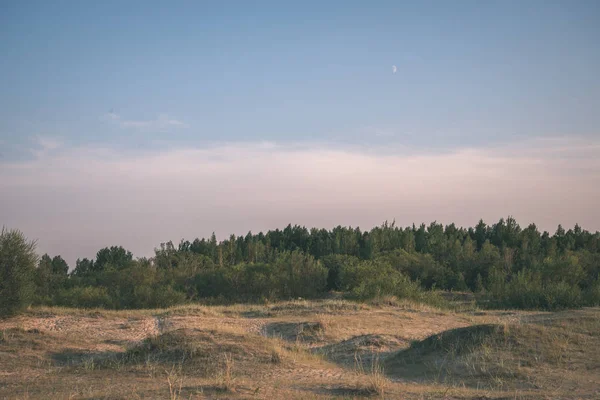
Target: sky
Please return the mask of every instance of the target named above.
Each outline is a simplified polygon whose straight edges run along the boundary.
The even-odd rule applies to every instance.
[[[70,264],[108,245],[123,245],[137,256],[149,256],[162,241],[207,237],[214,231],[218,238],[285,227],[288,223],[329,228],[339,225],[369,228],[394,219],[399,226],[435,221],[473,227],[481,217],[490,224],[511,214],[524,226],[532,222],[553,233],[559,223],[595,231],[600,228],[600,1],[388,1],[268,2],[126,1],[4,1],[0,7],[0,226],[19,229],[38,242],[38,252],[63,255]]]

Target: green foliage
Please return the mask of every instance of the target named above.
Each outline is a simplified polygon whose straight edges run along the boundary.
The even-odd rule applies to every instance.
[[[135,260],[130,252],[119,245],[99,250],[94,259],[79,259],[71,273],[62,258],[44,255],[36,268],[16,268],[22,272],[11,278],[21,282],[23,296],[12,294],[23,306],[29,303],[88,307],[133,308],[163,307],[193,301],[228,302],[256,302],[282,299],[323,297],[330,291],[341,291],[358,300],[389,296],[433,303],[442,301],[433,294],[436,289],[477,292],[483,306],[552,309],[600,304],[600,233],[587,232],[577,225],[569,230],[559,227],[553,235],[539,231],[533,223],[523,230],[511,216],[490,226],[481,220],[475,227],[466,229],[452,224],[445,226],[436,222],[403,228],[387,222],[366,232],[356,228],[338,226],[330,230],[288,225],[285,229],[230,237],[218,243],[214,234],[208,239],[182,240],[177,246],[170,242],[161,244],[152,258]],[[13,288],[0,281],[0,288],[8,294]],[[32,298],[31,282],[36,288]]]
[[[424,288],[430,289],[436,287],[444,289],[451,286],[453,275],[453,271],[445,267],[441,264],[437,262],[431,254],[416,253],[410,253],[404,250],[395,250],[381,256],[379,259],[387,261],[396,270],[404,274],[414,281],[419,281]]]
[[[61,290],[57,295],[57,304],[62,306],[86,308],[114,308],[114,304],[112,299],[105,287],[81,286],[77,286],[67,289]]]
[[[300,297],[311,298],[317,297],[325,292],[327,280],[327,269],[312,257],[299,251],[280,253],[272,263],[245,263],[237,264],[229,268],[214,268],[201,271],[194,277],[195,283],[195,295],[200,298],[221,298],[227,301],[249,301],[287,299]]]
[[[317,261],[310,255],[305,254],[299,251],[293,251],[291,252],[284,252],[278,256],[274,263],[274,267],[280,277],[280,281],[282,290],[281,295],[282,298],[295,298],[299,297],[312,298],[316,297],[324,292],[327,282],[328,271]]]
[[[422,289],[419,287],[418,283],[410,280],[407,276],[396,270],[388,263],[384,261],[364,261],[357,264],[344,266],[340,272],[340,280],[343,289],[351,294],[351,296],[359,300],[363,300],[390,295],[393,295],[399,298],[416,298]]]
[[[53,304],[56,300],[55,298],[60,289],[63,288],[68,278],[68,265],[59,255],[52,258],[45,253],[41,258],[37,268],[34,273],[34,281],[36,288],[34,298],[35,303],[49,305]]]
[[[585,289],[582,294],[584,304],[591,306],[596,306],[600,305],[600,279],[597,278],[593,284]]]
[[[360,259],[358,257],[346,255],[333,254],[323,257],[321,261],[328,272],[327,281],[327,290],[342,290],[342,284],[340,274],[343,267],[348,267],[356,264],[360,262]]]
[[[35,251],[36,246],[35,242],[28,241],[20,231],[14,230],[5,230],[3,227],[0,233],[0,316],[9,316],[17,313],[32,303],[35,288],[33,278],[38,257]]]
[[[347,292],[350,297],[361,301],[389,296],[394,296],[399,299],[407,299],[439,306],[443,305],[444,301],[441,297],[433,292],[425,290],[420,286],[418,281],[413,281],[407,276],[393,267],[390,263],[382,259],[372,261],[363,261],[356,263],[351,263],[343,265],[340,271],[340,284],[342,289]]]
[[[487,294],[488,299],[493,306],[505,308],[536,309],[546,309],[550,310],[579,307],[585,304],[585,300],[578,285],[573,284],[563,280],[554,281],[550,280],[544,280],[541,273],[523,270],[511,277],[510,281],[506,282],[506,278],[496,272],[493,277],[493,281]],[[593,302],[593,297],[587,300]]]
[[[97,252],[96,260],[93,264],[92,271],[102,271],[109,268],[119,269],[123,269],[131,265],[133,258],[132,253],[119,246],[115,246],[108,248],[104,248]]]

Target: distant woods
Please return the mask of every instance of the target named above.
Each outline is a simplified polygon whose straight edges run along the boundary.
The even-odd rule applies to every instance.
[[[44,255],[37,261],[29,243],[16,231],[3,231],[0,243],[0,295],[11,292],[15,302],[76,307],[137,308],[165,307],[181,303],[197,301],[218,303],[270,301],[280,299],[321,297],[332,291],[343,292],[347,297],[362,300],[382,296],[392,296],[439,304],[438,290],[476,292],[482,305],[489,307],[552,309],[600,304],[600,233],[591,233],[576,226],[568,231],[559,226],[555,233],[540,232],[534,224],[522,229],[512,217],[489,226],[481,220],[475,227],[465,228],[437,223],[403,228],[387,223],[367,231],[339,226],[330,230],[288,225],[285,229],[237,236],[218,242],[214,234],[209,238],[163,243],[155,251],[155,257],[135,259],[132,253],[119,246],[101,249],[93,260],[79,259],[71,272],[62,257]],[[14,295],[15,286],[24,286],[23,295]]]

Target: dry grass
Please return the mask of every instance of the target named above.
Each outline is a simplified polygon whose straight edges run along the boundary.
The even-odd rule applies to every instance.
[[[600,336],[600,309],[549,313],[442,309],[389,297],[363,304],[340,300],[307,301],[301,300],[270,304],[221,306],[188,305],[161,310],[139,310],[119,311],[42,308],[29,309],[25,315],[0,322],[0,398],[73,398],[109,398],[113,399],[158,398],[182,399],[207,398],[311,399],[376,397],[390,399],[465,398],[600,398]]]
[[[368,369],[365,369],[363,361],[358,354],[355,354],[355,366],[358,379],[357,388],[366,393],[375,394],[382,398],[384,398],[389,382],[388,378],[385,376],[383,366],[381,365],[379,357],[372,357],[370,361]]]
[[[231,354],[225,353],[224,352],[222,365],[216,377],[218,381],[218,385],[221,390],[225,391],[230,392],[234,390],[234,374],[233,370],[235,364],[234,359]]]
[[[169,389],[169,396],[170,400],[179,400],[181,397],[182,390],[184,379],[184,374],[183,376],[180,364],[177,369],[173,364],[170,370],[165,369],[165,374]]]
[[[428,381],[454,386],[466,386],[499,390],[518,390],[544,388],[560,389],[563,384],[573,385],[589,377],[590,370],[600,366],[600,330],[589,329],[585,335],[576,332],[576,328],[568,324],[557,326],[517,323],[506,323],[501,325],[485,324],[450,330],[413,343],[409,349],[400,351],[387,359],[386,366],[392,375],[408,377],[421,382]],[[573,372],[577,369],[580,379],[571,380],[564,372]],[[589,381],[600,383],[599,378]]]

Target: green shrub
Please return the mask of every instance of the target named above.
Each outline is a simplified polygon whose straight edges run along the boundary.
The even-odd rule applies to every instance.
[[[185,303],[187,301],[187,297],[185,293],[176,290],[171,286],[160,286],[153,289],[151,300],[143,305],[143,308],[163,308],[170,307],[176,305]]]
[[[582,295],[583,299],[585,305],[590,306],[596,306],[600,305],[600,280],[598,279],[591,285],[583,291]]]
[[[85,308],[114,308],[114,302],[108,293],[107,287],[100,287],[86,286],[84,287],[79,286],[66,289],[60,291],[57,297],[57,305],[63,306]]]
[[[0,316],[10,316],[15,314],[32,303],[34,298],[34,287],[33,278],[38,258],[35,249],[36,247],[35,242],[27,240],[21,232],[17,230],[5,230],[3,227],[0,233]]]
[[[360,301],[388,296],[394,296],[399,299],[408,299],[426,303],[437,306],[441,306],[446,303],[439,295],[432,291],[427,291],[422,289],[418,281],[413,281],[408,277],[392,267],[388,262],[378,261],[363,261],[355,264],[343,265],[340,271],[340,279],[341,287],[348,293],[350,297]]]
[[[378,258],[380,260],[388,263],[396,270],[407,276],[414,281],[419,281],[424,288],[429,289],[434,287],[443,288],[451,287],[451,282],[453,278],[453,273],[450,269],[446,268],[436,261],[431,254],[415,253],[410,253],[404,250],[400,249],[388,253]]]
[[[494,307],[525,309],[547,309],[551,310],[584,306],[584,300],[581,290],[578,285],[562,281],[555,282],[551,281],[544,281],[540,273],[533,271],[523,270],[518,273],[507,278],[497,271],[491,274],[491,280],[489,290],[486,295],[487,304]]]
[[[324,294],[327,286],[328,271],[323,265],[312,256],[299,251],[293,251],[280,253],[273,264],[278,276],[278,281],[281,291],[281,298],[295,298],[299,297],[308,298],[313,298],[318,296]]]
[[[201,271],[193,277],[195,296],[199,298],[222,298],[229,302],[258,301],[265,299],[271,300],[297,298],[297,297],[310,298],[317,297],[325,293],[327,282],[327,269],[318,261],[311,256],[298,251],[280,253],[272,263],[242,263],[226,268],[215,268]]]
[[[360,259],[358,257],[346,255],[335,254],[333,255],[329,255],[322,258],[321,261],[323,265],[328,271],[327,282],[327,290],[342,290],[342,287],[340,279],[340,272],[343,266],[354,265],[360,262]]]
[[[216,298],[220,296],[227,299],[231,298],[234,294],[231,277],[230,276],[230,271],[224,268],[216,268],[208,270],[204,270],[196,274],[193,278],[195,297],[204,299],[209,298]]]

